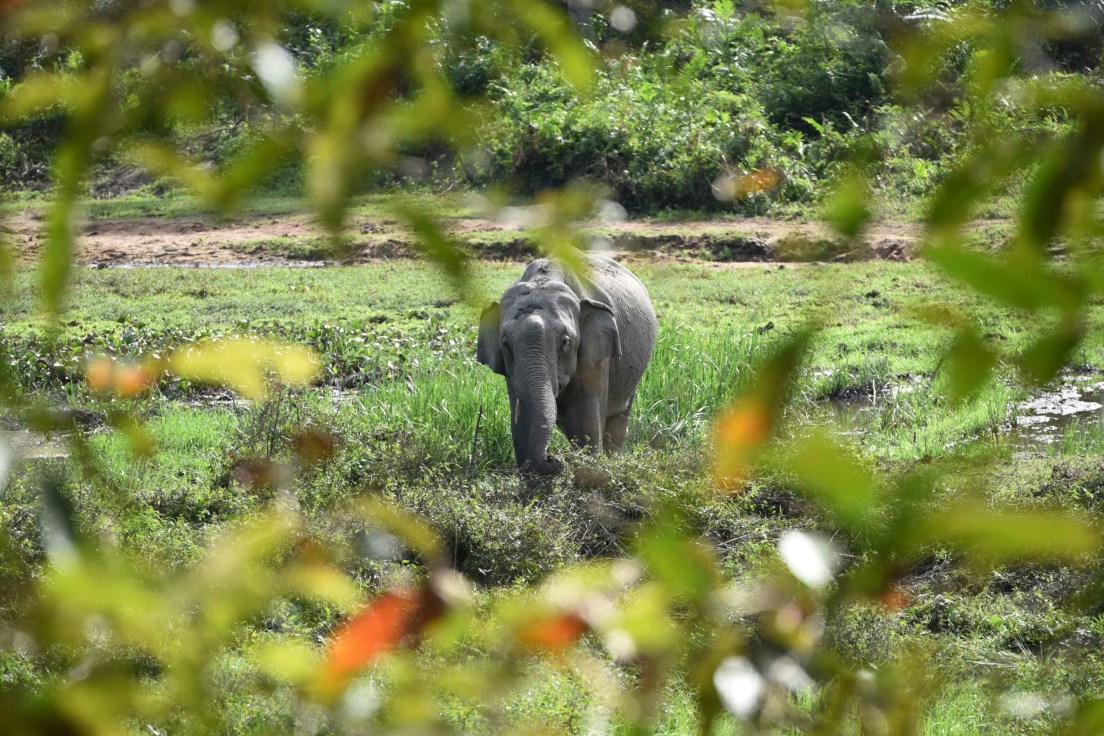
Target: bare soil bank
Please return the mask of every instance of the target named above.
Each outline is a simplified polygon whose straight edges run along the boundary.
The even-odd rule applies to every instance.
[[[284,265],[293,263],[339,261],[355,262],[412,257],[418,253],[415,237],[397,221],[359,216],[345,232],[341,249],[336,251],[324,232],[307,214],[275,216],[249,216],[226,220],[207,219],[201,216],[181,218],[140,217],[89,221],[82,226],[76,259],[81,264],[108,267],[149,265],[186,266]],[[817,261],[873,259],[906,260],[913,256],[921,238],[921,227],[914,223],[883,223],[871,227],[859,242],[843,241],[820,222],[752,219],[670,222],[632,221],[611,225],[594,223],[583,229],[593,248],[638,258],[670,260],[704,260],[733,264],[781,261]],[[477,258],[493,260],[527,259],[537,252],[531,237],[514,225],[476,218],[453,218],[445,220],[446,228]],[[21,213],[8,219],[6,224],[24,260],[33,260],[43,247],[43,217],[37,213]]]

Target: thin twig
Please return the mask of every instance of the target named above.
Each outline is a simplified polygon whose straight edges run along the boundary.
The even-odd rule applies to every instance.
[[[481,426],[481,422],[483,414],[483,405],[481,404],[480,406],[474,431],[469,461],[469,472],[474,468],[475,464],[478,439]]]

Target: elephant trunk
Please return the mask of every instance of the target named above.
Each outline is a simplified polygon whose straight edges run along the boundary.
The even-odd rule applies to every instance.
[[[512,419],[511,426],[515,455],[519,469],[524,473],[540,475],[552,475],[562,471],[563,465],[559,460],[549,457],[547,452],[557,415],[557,405],[551,377],[543,359],[537,359],[519,378],[510,394]]]

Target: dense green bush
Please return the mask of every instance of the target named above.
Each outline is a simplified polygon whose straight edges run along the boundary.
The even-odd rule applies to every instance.
[[[877,192],[894,202],[927,196],[971,149],[969,130],[981,127],[1006,135],[1027,136],[1063,132],[1062,111],[1026,113],[1015,95],[966,97],[959,79],[983,60],[976,44],[955,43],[938,58],[940,83],[926,106],[899,106],[886,91],[899,59],[891,50],[889,31],[914,10],[887,5],[850,2],[812,6],[802,17],[722,1],[661,10],[646,4],[637,9],[638,26],[627,33],[615,29],[601,12],[591,17],[592,38],[611,55],[598,66],[595,88],[582,95],[564,81],[555,62],[533,48],[514,48],[441,18],[433,27],[448,82],[460,98],[486,96],[489,107],[476,144],[457,158],[434,140],[401,141],[399,150],[418,165],[414,183],[434,187],[507,183],[519,194],[530,194],[580,179],[601,183],[630,211],[733,209],[750,214],[769,212],[778,205],[813,205],[820,201],[860,145],[869,148]],[[253,146],[284,111],[241,101],[232,90],[241,71],[227,66],[225,92],[202,119],[160,118],[146,122],[151,135],[165,130],[193,160],[219,166]],[[385,4],[368,26],[304,14],[282,31],[282,38],[304,77],[322,77],[387,28],[394,6]],[[64,114],[52,114],[6,128],[0,142],[0,179],[9,189],[42,184],[48,177],[50,152],[64,129]],[[19,80],[36,69],[66,69],[74,62],[65,50],[24,43],[7,45],[0,54],[0,80]],[[773,188],[732,201],[715,199],[713,185],[719,178],[767,168],[782,174]],[[126,173],[127,162],[109,157],[96,168],[93,193],[109,196],[149,181]],[[1092,35],[1049,46],[1056,68],[1089,69],[1094,41]],[[302,162],[290,160],[253,186],[273,193],[294,194],[302,190]],[[412,179],[399,161],[394,168],[378,167],[355,182],[362,191],[394,186]],[[144,78],[137,65],[120,76],[116,98],[125,106]],[[180,64],[199,63],[185,48]],[[402,82],[394,94],[405,96],[409,85]]]
[[[531,192],[582,178],[609,184],[620,203],[634,210],[655,210],[667,207],[709,207],[715,202],[710,185],[728,167],[740,167],[764,152],[763,132],[766,123],[753,98],[695,83],[684,86],[658,84],[626,61],[620,73],[606,76],[592,99],[576,101],[546,67],[533,65],[497,87],[498,126],[488,143],[491,157],[490,179],[509,178],[522,191]]]
[[[886,92],[899,59],[891,50],[889,28],[925,22],[926,14],[887,5],[850,2],[812,7],[800,18],[736,8],[731,2],[698,4],[664,40],[629,47],[600,67],[596,88],[582,96],[567,86],[542,57],[514,66],[497,57],[495,44],[476,44],[454,52],[450,69],[454,84],[462,91],[490,92],[493,117],[483,133],[482,168],[457,166],[454,173],[472,185],[509,181],[519,193],[529,194],[582,178],[604,184],[630,211],[649,212],[666,209],[732,209],[754,215],[780,204],[814,204],[820,201],[858,151],[870,169],[877,194],[894,203],[925,197],[973,150],[972,130],[1012,137],[1058,137],[1069,130],[1062,109],[1041,111],[1015,94],[969,97],[960,79],[983,62],[986,51],[970,43],[951,44],[935,61],[941,81],[925,104],[901,106]],[[782,173],[776,187],[729,202],[715,199],[712,185],[721,176],[767,168]],[[609,26],[598,26],[601,37],[617,36]],[[1085,43],[1070,46],[1083,55]]]

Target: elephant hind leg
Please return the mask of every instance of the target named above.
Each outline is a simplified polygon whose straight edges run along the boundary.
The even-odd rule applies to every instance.
[[[607,419],[605,427],[604,448],[607,454],[621,452],[625,443],[631,410],[631,402],[630,405],[623,411]]]

